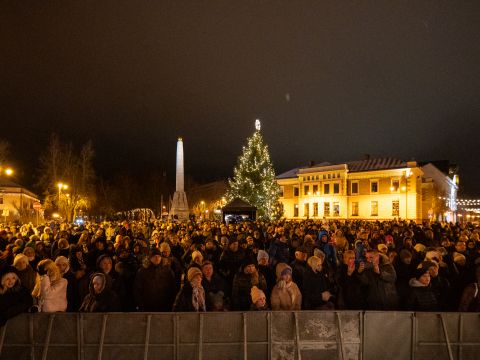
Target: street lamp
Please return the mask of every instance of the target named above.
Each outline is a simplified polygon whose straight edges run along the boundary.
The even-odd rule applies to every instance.
[[[61,192],[63,188],[65,190],[68,189],[68,185],[61,182],[59,182],[58,184],[57,182],[58,192],[58,199],[57,210],[60,211],[60,204]]]

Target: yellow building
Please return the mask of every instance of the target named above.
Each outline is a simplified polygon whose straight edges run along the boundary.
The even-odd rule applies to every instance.
[[[6,178],[0,176],[0,222],[19,220],[23,222],[33,221],[36,217],[36,213],[34,207],[33,208],[34,203],[39,203],[39,199],[37,195],[28,190],[22,186]]]
[[[283,191],[280,200],[283,204],[286,218],[364,219],[371,220],[411,219],[417,221],[422,220],[422,184],[423,170],[415,161],[407,162],[391,158],[371,159],[332,165],[328,163],[324,163],[301,168],[297,168],[277,176],[277,181]]]

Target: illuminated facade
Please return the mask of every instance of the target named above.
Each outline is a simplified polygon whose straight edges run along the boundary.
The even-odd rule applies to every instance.
[[[23,221],[29,221],[35,218],[35,211],[32,204],[40,202],[38,196],[16,183],[8,179],[0,177],[0,221],[11,221],[19,219]]]
[[[286,218],[356,219],[377,220],[408,219],[419,221],[428,217],[421,207],[426,204],[422,196],[422,185],[424,181],[424,172],[421,166],[414,161],[408,162],[390,158],[382,159],[369,159],[333,165],[328,163],[324,163],[291,170],[276,177],[282,189],[281,200],[284,207],[284,214]]]

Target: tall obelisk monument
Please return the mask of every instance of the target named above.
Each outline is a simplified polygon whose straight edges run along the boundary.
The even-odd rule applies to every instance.
[[[182,138],[178,138],[177,146],[176,161],[176,190],[173,197],[172,205],[170,211],[170,216],[177,218],[180,220],[188,220],[189,216],[189,211],[187,199],[186,194],[184,190],[184,164],[183,143]]]

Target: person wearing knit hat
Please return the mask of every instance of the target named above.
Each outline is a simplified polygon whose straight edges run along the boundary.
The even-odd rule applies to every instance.
[[[466,258],[463,254],[456,252],[454,252],[453,255],[453,260],[456,265],[464,266],[466,263]]]
[[[409,283],[410,289],[406,304],[406,309],[413,311],[434,311],[438,310],[438,300],[430,284],[431,279],[429,270],[432,266],[436,266],[431,261],[423,261],[416,269],[414,278],[410,279]]]
[[[202,312],[206,311],[206,302],[205,291],[202,285],[202,272],[199,268],[195,267],[191,267],[188,271],[187,276],[188,282],[185,282],[183,286],[178,293],[175,300],[173,307],[173,312],[178,312],[191,311]]]
[[[194,250],[191,255],[192,261],[200,265],[203,263],[203,257],[202,253],[198,250]]]
[[[250,291],[253,285],[265,291],[266,291],[267,287],[266,281],[262,274],[258,272],[256,260],[254,257],[247,256],[242,263],[240,269],[236,274],[233,280],[232,287],[232,294],[231,298],[232,302],[232,309],[238,311],[246,311],[250,309],[251,301]]]
[[[258,261],[259,265],[264,258],[268,264],[269,256],[267,251],[259,249],[257,256],[257,263]]]
[[[297,285],[292,280],[292,269],[285,263],[280,263],[276,265],[277,282],[272,291],[271,298],[271,302],[272,310],[300,310],[302,302],[302,295]]]
[[[426,249],[425,245],[421,244],[422,243],[418,243],[414,246],[414,250],[419,253],[421,253],[425,252],[425,248]]]
[[[377,245],[377,248],[379,252],[385,255],[387,254],[388,250],[388,249],[387,245],[386,245],[382,243],[381,243]]]
[[[262,290],[255,286],[254,285],[251,289],[251,294],[252,304],[250,310],[259,311],[269,310],[268,309],[268,307],[265,294]]]
[[[31,293],[35,286],[37,275],[34,269],[30,266],[29,261],[27,256],[23,254],[17,254],[14,259],[13,265],[17,270],[17,274],[20,280],[22,285],[26,287]]]

